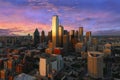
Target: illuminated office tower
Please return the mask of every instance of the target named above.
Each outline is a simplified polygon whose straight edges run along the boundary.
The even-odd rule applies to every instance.
[[[79,32],[78,37],[79,35],[78,39],[79,41],[83,41],[83,27],[79,27]]]
[[[87,32],[86,33],[86,39],[87,41],[91,41],[91,31]]]
[[[48,73],[47,68],[47,59],[45,58],[40,58],[39,67],[40,75],[43,76],[47,76]]]
[[[43,30],[42,29],[41,36],[41,43],[45,42],[45,34]]]
[[[53,48],[58,46],[58,30],[59,24],[59,20],[57,15],[56,15],[52,17],[52,38]]]
[[[99,52],[94,52],[96,51],[92,52],[94,51],[90,52],[88,52],[88,73],[90,77],[91,75],[91,77],[96,79],[103,78],[103,66],[104,62],[103,64],[103,58],[104,54]]]
[[[69,33],[69,37],[70,41],[71,42],[74,37],[75,33],[74,29],[73,31],[72,29]]]
[[[64,32],[62,31],[64,31],[63,26],[60,25],[59,28],[59,46],[62,47],[63,41],[63,36]]]
[[[39,70],[40,76],[48,78],[47,77],[51,78],[49,77],[53,76],[54,78],[54,74],[55,75],[64,67],[63,60],[62,56],[57,54],[58,55],[54,54],[51,55],[47,54],[42,54],[40,58],[39,65]],[[48,80],[47,78],[46,80]],[[52,78],[51,80],[53,80]]]
[[[70,33],[71,36],[72,34],[73,38],[75,34],[75,30],[71,30]]]

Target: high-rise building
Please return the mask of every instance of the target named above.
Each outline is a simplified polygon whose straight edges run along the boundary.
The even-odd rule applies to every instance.
[[[39,67],[39,71],[41,76],[43,77],[47,77],[47,78],[51,76],[49,75],[53,76],[57,74],[63,67],[64,65],[63,64],[63,60],[61,55],[51,54],[42,54],[40,58]]]
[[[88,51],[90,48],[92,40],[91,31],[87,31],[89,32],[86,32],[85,43]]]
[[[57,15],[56,15],[52,17],[52,38],[53,48],[58,46],[58,30],[59,24],[59,20]]]
[[[46,77],[48,73],[47,68],[47,59],[45,58],[40,58],[39,69],[41,77],[42,76]]]
[[[34,46],[38,46],[36,45],[40,43],[40,37],[38,29],[36,29],[34,33]]]
[[[68,51],[69,42],[69,38],[68,34],[67,34],[63,36],[63,47],[66,54]]]
[[[100,52],[90,51],[92,52],[88,52],[88,73],[90,77],[91,75],[91,77],[96,79],[103,78],[103,58],[104,54]]]
[[[56,57],[57,63],[57,72],[59,72],[62,68],[63,70],[64,64],[63,63],[63,59],[61,55],[57,54],[52,54],[52,56]],[[54,65],[53,64],[53,66],[54,66]]]
[[[78,39],[79,41],[83,41],[83,27],[79,27],[79,32],[78,37],[79,35]]]
[[[69,33],[68,32],[67,30],[64,30],[64,35]]]
[[[69,39],[71,43],[73,38],[74,40],[75,35],[75,30],[71,30],[69,33]]]
[[[45,42],[45,33],[42,29],[41,36],[41,43]]]
[[[48,34],[48,41],[52,41],[52,31],[49,31]]]
[[[40,76],[45,77],[49,77],[50,73],[51,75],[53,70],[57,71],[57,64],[56,57],[54,57],[48,54],[42,54],[42,56],[40,58],[39,64],[39,68]]]
[[[75,33],[75,37],[78,41],[78,31],[76,31]]]
[[[87,41],[91,41],[91,36],[92,38],[91,33],[91,31],[87,32],[86,33],[86,39]]]
[[[59,28],[59,46],[62,47],[63,43],[63,36],[64,32],[62,31],[64,31],[63,26],[60,25]]]

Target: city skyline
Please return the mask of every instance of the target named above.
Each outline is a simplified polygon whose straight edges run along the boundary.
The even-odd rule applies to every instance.
[[[120,4],[119,6],[120,1],[116,0],[117,1],[109,0],[100,0],[96,1],[96,0],[91,1],[83,0],[74,0],[72,1],[66,0],[67,1],[59,0],[19,0],[1,0],[0,3],[0,35],[27,35],[28,33],[33,34],[34,30],[37,28],[41,31],[43,30],[47,32],[51,30],[52,29],[51,25],[52,19],[51,19],[53,15],[58,15],[60,24],[66,29],[69,30],[74,30],[72,29],[78,30],[79,27],[84,27],[84,32],[91,31],[93,35],[119,35],[120,33],[120,22],[119,24],[120,17],[119,12],[120,14],[120,8],[119,10]]]
[[[120,27],[115,27],[120,25],[119,21],[120,15],[119,17],[118,3],[111,0],[99,0],[92,2],[85,0],[65,0],[67,1],[60,0],[54,1],[56,0],[0,0],[0,80],[115,80],[120,79],[120,39]],[[114,7],[113,4],[117,4]]]

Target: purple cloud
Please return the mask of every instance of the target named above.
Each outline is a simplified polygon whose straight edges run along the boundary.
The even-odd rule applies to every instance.
[[[90,1],[86,0],[47,0],[1,0],[0,3],[0,28],[1,28],[3,23],[8,25],[15,24],[15,27],[17,27],[17,30],[23,30],[18,32],[29,32],[32,34],[31,32],[34,32],[34,28],[36,28],[36,25],[34,24],[37,24],[37,26],[40,30],[42,29],[46,29],[47,27],[47,31],[51,29],[51,21],[52,15],[58,15],[60,19],[60,23],[67,29],[71,30],[72,29],[78,29],[81,25],[84,27],[84,31],[91,31],[99,35],[102,35],[101,32],[105,31],[106,34],[112,34],[107,32],[110,30],[115,29],[114,31],[116,31],[119,35],[120,27],[120,22],[119,24],[120,18],[120,8],[119,10],[120,4],[119,6],[120,2],[119,0],[94,0]],[[9,32],[9,28],[10,30],[12,26],[11,27],[7,26],[5,26],[8,32]],[[22,23],[23,25],[24,23],[25,29],[22,29],[23,27]],[[116,33],[114,32],[112,33],[116,35]],[[28,28],[32,27],[31,28],[31,29]],[[10,33],[12,33],[11,30]],[[17,25],[18,24],[20,25]],[[39,24],[41,25],[38,25]],[[30,26],[31,25],[33,26]],[[19,28],[21,29],[18,29]]]

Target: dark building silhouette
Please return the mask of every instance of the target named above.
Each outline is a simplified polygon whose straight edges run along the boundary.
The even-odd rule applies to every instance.
[[[83,27],[79,27],[78,38],[81,43],[83,40]]]
[[[41,43],[45,42],[45,33],[42,29],[41,36]]]
[[[78,41],[78,36],[79,32],[77,31],[75,31],[75,37]]]
[[[38,43],[40,43],[40,38],[38,29],[36,29],[34,33],[34,46],[37,46]]]
[[[63,34],[64,32],[64,35],[68,34],[68,31],[66,30],[64,30]]]
[[[48,41],[52,41],[52,31],[51,31],[49,32],[48,33]]]

